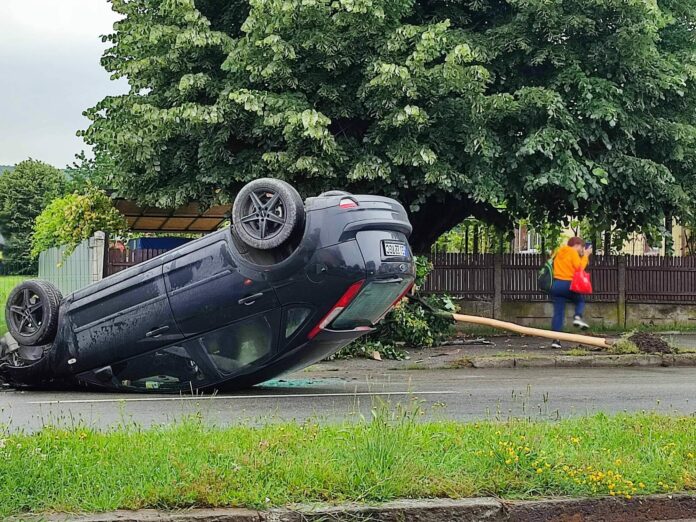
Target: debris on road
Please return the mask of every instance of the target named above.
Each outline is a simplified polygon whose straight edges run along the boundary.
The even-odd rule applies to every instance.
[[[639,332],[629,337],[629,340],[636,345],[640,352],[647,353],[673,353],[672,346],[663,339],[653,334],[645,332]]]

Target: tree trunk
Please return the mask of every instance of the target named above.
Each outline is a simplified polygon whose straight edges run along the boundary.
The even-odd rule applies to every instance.
[[[666,232],[665,237],[665,256],[674,256],[674,247],[673,228],[672,224],[673,220],[672,216],[668,213],[665,217],[665,228]]]
[[[410,238],[410,243],[414,252],[418,254],[428,254],[432,246],[440,236],[471,216],[506,230],[511,226],[510,220],[495,209],[486,204],[476,203],[470,200],[462,200],[450,195],[441,201],[432,199],[423,204],[418,212],[410,213],[409,217],[414,230]]]
[[[603,252],[605,256],[611,255],[612,236],[610,230],[606,230],[604,234],[604,252]]]

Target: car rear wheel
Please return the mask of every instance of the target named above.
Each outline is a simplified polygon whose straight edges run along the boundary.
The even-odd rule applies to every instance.
[[[21,345],[28,346],[42,345],[52,342],[55,338],[57,330],[59,309],[62,296],[59,290],[49,282],[38,280],[28,280],[17,286],[10,294],[7,301],[5,313],[8,329],[13,338]]]
[[[238,236],[246,244],[250,247],[261,250],[270,250],[281,246],[292,237],[295,232],[304,226],[305,212],[303,201],[298,192],[287,182],[270,178],[263,178],[251,182],[244,186],[235,199],[232,212],[233,223]]]

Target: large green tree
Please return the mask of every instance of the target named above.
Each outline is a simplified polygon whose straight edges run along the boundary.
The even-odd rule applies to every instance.
[[[32,234],[35,219],[48,204],[55,198],[63,195],[66,185],[65,176],[63,172],[45,163],[35,160],[26,160],[16,165],[14,170],[4,172],[0,177],[0,231],[7,241],[4,256],[5,270],[10,273],[21,274],[29,274],[36,273],[36,262],[31,258]]]
[[[128,94],[107,98],[86,113],[93,122],[84,135],[89,143],[116,163],[112,183],[119,192],[147,204],[174,205],[197,199],[206,202],[229,199],[246,180],[268,175],[290,180],[307,196],[328,187],[377,192],[399,198],[411,210],[414,248],[424,250],[442,233],[471,215],[499,222],[512,216],[552,222],[568,216],[591,216],[598,222],[638,231],[679,213],[684,201],[683,184],[693,170],[696,0],[267,0],[111,0],[115,11],[125,16],[106,39],[112,44],[101,62],[116,78],[127,77],[131,86]]]

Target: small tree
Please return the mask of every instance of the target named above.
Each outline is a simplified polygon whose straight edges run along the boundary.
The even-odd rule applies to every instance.
[[[73,164],[67,167],[66,170],[70,192],[81,192],[91,185],[101,189],[111,189],[115,175],[115,166],[112,159],[107,154],[100,154],[94,157],[87,157],[83,151],[76,155]]]
[[[35,259],[43,251],[49,248],[64,246],[63,257],[70,255],[81,242],[93,236],[95,232],[100,231],[118,235],[126,234],[128,226],[127,221],[114,207],[111,200],[105,192],[89,184],[83,193],[74,193],[55,200],[37,217],[33,237],[32,255]]]
[[[36,272],[36,264],[31,255],[31,235],[35,219],[52,200],[64,194],[66,183],[65,176],[63,172],[43,162],[31,159],[19,163],[14,170],[4,172],[0,177],[0,232],[5,236],[7,243],[4,254],[4,263],[8,273],[29,274]]]

